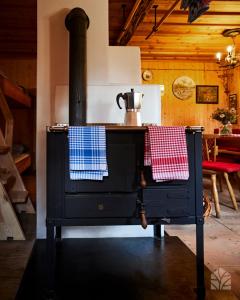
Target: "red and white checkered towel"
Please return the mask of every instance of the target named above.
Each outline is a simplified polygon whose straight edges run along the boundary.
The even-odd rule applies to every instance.
[[[188,156],[186,138],[185,127],[181,127],[167,126],[166,127],[160,126],[149,126],[145,134],[145,141],[144,162],[144,166],[152,166],[152,173],[153,179],[157,181],[180,180],[187,180],[189,176]]]

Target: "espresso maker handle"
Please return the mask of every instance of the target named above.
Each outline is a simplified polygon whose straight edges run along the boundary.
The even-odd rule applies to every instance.
[[[124,97],[124,96],[121,92],[119,95],[118,93],[116,100],[119,108],[122,109],[122,107],[121,107],[119,102],[120,98],[124,98],[122,99],[125,100]]]

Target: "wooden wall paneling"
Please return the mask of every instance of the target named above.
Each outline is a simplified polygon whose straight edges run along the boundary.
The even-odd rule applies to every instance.
[[[239,128],[240,126],[240,66],[239,66],[233,70],[233,79],[230,84],[230,94],[237,94],[238,108],[237,112],[238,116],[238,120],[236,125],[235,123],[233,126],[233,128]]]
[[[16,0],[1,0],[0,21],[0,56],[3,57],[14,58],[12,59],[23,57],[28,58],[26,57],[36,58],[37,46],[37,0],[26,0],[22,1]]]
[[[31,89],[36,88],[36,59],[0,59],[0,71],[4,73],[4,75],[12,81],[19,85],[25,87],[23,88]]]
[[[170,61],[142,61],[142,70],[148,69],[152,71],[153,75],[153,80],[147,83],[163,84],[165,88],[164,94],[162,97],[162,125],[199,125],[204,126],[206,132],[213,132],[213,129],[219,126],[218,122],[211,119],[212,112],[218,107],[227,107],[227,102],[223,90],[222,81],[218,78],[216,70],[216,65],[212,63],[206,63]],[[219,85],[219,104],[196,104],[196,92],[189,100],[180,100],[175,97],[172,92],[172,85],[175,79],[183,75],[188,76],[193,79],[196,85]]]
[[[228,71],[229,75],[232,75],[229,77],[229,81],[228,88],[229,92],[228,94],[224,93],[224,89],[222,80],[221,82],[222,90],[222,95],[225,99],[225,107],[228,108],[229,108],[229,95],[236,94],[237,96],[238,105],[237,113],[239,117],[240,111],[240,98],[239,100],[240,94],[239,88],[240,84],[240,67],[235,67],[237,68],[231,69]],[[233,128],[239,128],[240,121],[238,116],[237,124],[233,124]],[[218,74],[221,75],[223,74],[221,70],[222,69],[219,69]]]
[[[238,66],[238,67],[234,69],[234,76],[233,85],[232,89],[233,87],[233,92],[236,93],[238,93],[240,96],[240,66]]]

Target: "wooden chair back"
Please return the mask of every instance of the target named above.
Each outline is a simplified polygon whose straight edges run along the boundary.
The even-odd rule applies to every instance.
[[[204,137],[203,135],[203,160],[211,161],[215,162],[218,154],[218,147],[216,143],[216,138],[212,137]]]

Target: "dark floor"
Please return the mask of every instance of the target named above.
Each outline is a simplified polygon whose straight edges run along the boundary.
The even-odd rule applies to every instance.
[[[59,245],[57,254],[58,261],[56,289],[58,297],[57,299],[76,299],[93,300],[98,299],[125,300],[129,299],[134,300],[185,299],[196,299],[195,289],[196,285],[195,264],[195,257],[191,251],[176,237],[167,237],[162,240],[150,238],[126,238],[104,239],[66,239]],[[38,240],[36,244],[16,299],[18,300],[35,299],[44,299],[46,290],[45,245],[45,240]],[[210,282],[210,274],[206,269],[206,282]]]
[[[0,300],[14,300],[16,293],[21,281],[22,276],[32,250],[33,245],[33,241],[13,241],[9,240],[7,241],[0,241]]]

